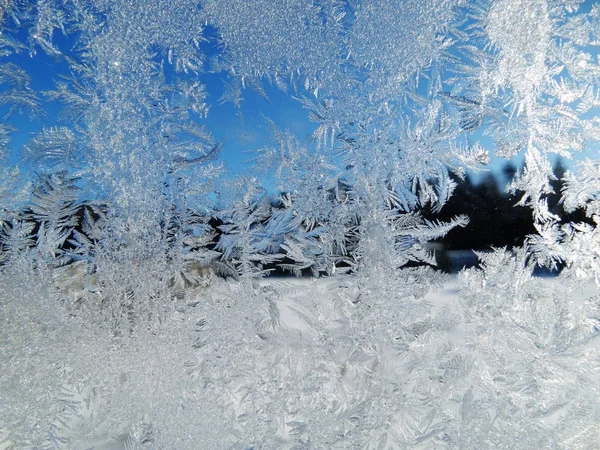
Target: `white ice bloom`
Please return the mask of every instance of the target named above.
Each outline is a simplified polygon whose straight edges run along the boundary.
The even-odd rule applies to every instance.
[[[43,0],[23,2],[0,0],[0,321],[0,449],[213,449],[564,448],[595,449],[600,441],[600,316],[600,168],[597,151],[600,68],[594,48],[600,40],[600,7],[577,0]],[[478,265],[452,277],[435,269],[434,242],[459,226],[480,234],[466,212],[435,219],[461,187],[456,177],[487,166],[493,156],[508,159],[521,153],[526,162],[508,187],[533,214],[532,232],[522,247],[477,251]],[[253,117],[259,110],[241,100],[258,95],[265,103],[275,91],[267,120],[273,139],[255,153],[253,172],[231,180],[223,175],[220,143],[206,121],[216,103],[233,102],[240,116]],[[299,103],[316,129],[308,139],[277,128],[280,96]],[[591,157],[556,180],[550,163],[554,154],[569,158],[580,152]],[[280,198],[271,197],[255,174],[276,177]],[[562,270],[557,278],[536,277],[536,264]],[[557,195],[572,219],[559,216],[549,199]],[[281,269],[302,277],[292,280],[265,276]],[[20,116],[44,117],[44,126],[27,125]],[[60,72],[56,78],[39,68],[53,66]],[[32,129],[30,139],[18,150],[15,145]],[[220,132],[235,134],[233,119]],[[39,82],[54,86],[37,94]]]
[[[535,97],[549,75],[549,68],[547,64],[547,54],[553,37],[551,33],[551,18],[549,14],[549,6],[546,0],[499,0],[492,3],[488,16],[487,32],[492,46],[498,49],[499,57],[498,71],[495,80],[496,87],[508,87],[514,89],[516,97],[525,99],[531,96]]]

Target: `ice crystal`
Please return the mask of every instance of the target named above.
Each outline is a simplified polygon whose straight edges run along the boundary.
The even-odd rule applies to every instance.
[[[600,178],[597,158],[600,67],[594,49],[600,36],[600,7],[577,0],[397,0],[165,1],[0,0],[0,215],[0,448],[274,448],[596,448],[600,438],[599,391]],[[469,227],[468,212],[443,221],[425,218],[442,211],[466,170],[485,168],[492,156],[508,158],[521,154],[526,162],[507,189],[533,212],[535,231],[520,248],[478,251],[479,265],[453,277],[435,270],[431,242],[459,227]],[[277,117],[267,118],[274,140],[257,151],[254,168],[275,176],[280,196],[274,199],[252,175],[223,179],[219,155],[222,147],[204,121],[213,102],[233,102],[242,114],[246,89],[266,98],[277,88],[301,105],[316,128],[310,141],[277,128]],[[21,54],[28,47],[30,56],[68,69],[39,96]],[[562,192],[556,192],[551,156],[570,157],[583,152],[591,157],[564,174]],[[10,151],[24,116],[39,117],[50,116],[19,151]],[[560,195],[567,212],[581,212],[579,220],[567,222],[548,206],[552,195]],[[562,270],[556,279],[543,279],[535,275],[539,265]],[[264,277],[278,270],[309,276],[291,280]],[[215,78],[226,82],[221,100],[209,96]]]

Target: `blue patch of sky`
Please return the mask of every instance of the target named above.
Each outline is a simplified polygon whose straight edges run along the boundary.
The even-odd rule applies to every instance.
[[[205,85],[208,96],[209,114],[204,118],[199,119],[211,132],[222,147],[221,156],[229,178],[245,173],[249,170],[253,151],[272,143],[272,130],[267,118],[273,121],[277,127],[289,130],[307,141],[316,127],[308,119],[308,114],[292,96],[267,83],[263,84],[266,98],[250,88],[242,90],[242,102],[237,106],[221,99],[226,90],[226,84],[229,80],[229,75],[222,73],[213,73],[206,71],[189,77],[197,77]],[[31,52],[26,48],[2,61],[16,64],[31,77],[31,89],[36,93],[41,106],[41,115],[35,115],[27,113],[14,115],[6,120],[17,129],[11,134],[10,151],[10,164],[19,166],[23,172],[36,170],[27,159],[25,146],[30,139],[44,127],[67,125],[59,118],[63,107],[59,102],[48,100],[43,93],[56,88],[56,81],[73,75],[65,58],[61,56],[50,56],[42,50]],[[71,55],[77,44],[77,35],[65,36],[55,32],[52,43],[67,56]],[[25,30],[20,30],[14,33],[5,30],[20,42],[27,43],[27,35]],[[269,190],[273,190],[275,184],[273,178],[263,174],[263,185]],[[210,57],[215,48],[207,47],[203,49]],[[7,106],[0,109],[0,114],[4,115],[8,110]],[[167,77],[173,68],[165,66]]]
[[[272,143],[272,131],[267,119],[272,120],[278,128],[289,130],[308,144],[316,125],[309,120],[308,113],[293,96],[267,83],[262,84],[267,98],[248,87],[241,92],[243,100],[238,107],[230,102],[220,102],[228,81],[228,74],[204,72],[196,75],[206,87],[210,109],[206,118],[201,119],[222,146],[221,157],[231,178],[246,173],[250,167],[249,161],[252,157],[252,152]],[[32,56],[26,48],[19,53],[3,60],[13,62],[26,71],[32,78],[31,88],[38,94],[44,112],[43,116],[33,117],[19,114],[8,121],[18,129],[11,135],[11,164],[19,164],[23,170],[30,170],[23,158],[23,148],[32,135],[46,126],[60,125],[59,116],[62,106],[43,97],[43,92],[54,89],[56,80],[71,75],[66,59],[60,56],[50,56],[40,49]],[[55,32],[52,42],[68,56],[77,45],[77,35],[65,36]],[[489,170],[500,179],[507,160],[493,157]],[[493,152],[493,141],[480,131],[471,137]],[[275,183],[271,175],[262,173],[262,183],[268,191],[273,191]],[[23,29],[12,33],[4,30],[24,43],[28,41]],[[508,161],[515,166],[522,167],[524,157],[522,153]],[[212,43],[203,48],[208,57],[218,50]],[[581,12],[588,12],[593,2],[588,0],[582,6]],[[470,173],[471,177],[477,181],[482,179],[485,174]],[[590,157],[598,149],[591,149],[582,155]],[[599,52],[594,48],[589,51],[597,58]],[[570,169],[573,165],[570,160],[564,163]],[[0,113],[6,113],[7,107],[0,108]],[[214,30],[209,30],[209,34],[214,34]]]
[[[307,112],[298,101],[294,100],[291,95],[265,82],[263,88],[266,98],[251,88],[246,88],[242,93],[243,100],[239,107],[230,102],[218,102],[225,89],[225,80],[221,74],[207,74],[207,78],[215,78],[214,83],[208,82],[209,102],[211,106],[210,111],[204,122],[212,132],[218,142],[222,143],[222,158],[232,175],[245,173],[251,169],[251,161],[256,150],[273,144],[272,126],[269,122],[271,119],[278,128],[288,130],[305,141],[309,141],[316,127],[314,123],[309,121]],[[275,181],[267,174],[262,184],[269,190],[273,190]],[[206,77],[200,77],[203,82]]]

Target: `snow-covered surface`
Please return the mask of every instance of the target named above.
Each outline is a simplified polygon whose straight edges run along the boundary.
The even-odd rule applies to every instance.
[[[236,282],[217,280],[210,287],[189,293],[161,326],[150,331],[137,328],[131,336],[117,336],[83,313],[66,319],[63,307],[46,303],[42,297],[2,303],[0,319],[0,351],[3,359],[0,374],[0,448],[70,448],[74,449],[187,448],[493,448],[509,425],[529,417],[539,434],[522,437],[525,449],[547,442],[550,448],[567,448],[556,444],[565,432],[573,434],[574,448],[598,448],[598,414],[600,375],[597,317],[588,317],[590,332],[597,337],[574,354],[566,343],[564,351],[523,355],[504,345],[519,337],[503,335],[516,332],[491,321],[487,329],[462,310],[472,292],[467,289],[475,272],[439,279],[442,284],[429,286],[422,298],[404,297],[401,287],[411,283],[410,276],[396,284],[397,298],[380,298],[382,291],[360,288],[355,276],[345,275],[317,279],[303,278],[264,279],[256,288],[243,287]],[[528,402],[528,390],[552,390],[552,383],[568,384],[564,400],[548,398],[552,411],[541,412]],[[576,315],[590,298],[598,305],[599,289],[592,283],[581,284],[565,303]],[[561,278],[531,279],[543,300],[564,292]],[[596,408],[588,421],[560,424],[563,413],[572,408]],[[540,367],[521,367],[522,373],[508,384],[512,366],[539,361]],[[529,369],[546,379],[534,387],[527,379]],[[489,429],[483,440],[480,427],[488,421]],[[526,338],[545,338],[532,330]],[[556,386],[556,395],[563,396],[562,386]],[[489,395],[497,395],[495,404],[489,403]],[[503,416],[511,408],[516,417]],[[507,364],[505,373],[496,363]],[[526,329],[526,319],[517,329]],[[378,308],[389,309],[383,316]],[[548,342],[536,343],[541,349]]]

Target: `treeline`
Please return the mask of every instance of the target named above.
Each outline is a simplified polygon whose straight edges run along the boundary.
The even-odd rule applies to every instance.
[[[191,272],[190,267],[207,266],[222,275],[236,277],[240,275],[257,277],[269,274],[293,273],[297,275],[332,273],[336,267],[352,267],[358,256],[360,217],[338,224],[344,227],[343,242],[327,246],[318,226],[306,228],[301,218],[284,201],[271,201],[264,191],[257,191],[256,195],[247,197],[247,201],[229,210],[203,214],[188,207],[173,205],[165,208],[165,214],[159,226],[165,254],[175,255],[169,247],[178,247],[181,270]],[[84,260],[91,264],[103,241],[113,232],[107,224],[108,205],[97,202],[76,202],[76,180],[60,173],[42,176],[34,193],[32,203],[3,222],[0,234],[0,263],[7,263],[21,252],[34,252],[35,259],[57,267]],[[436,261],[439,269],[453,271],[475,263],[474,259],[457,263],[451,259],[452,251],[522,246],[527,236],[535,233],[531,209],[517,205],[520,193],[507,194],[502,186],[515,177],[517,169],[507,163],[500,180],[489,173],[478,183],[467,174],[463,179],[452,176],[457,185],[452,196],[440,212],[424,211],[423,220],[451,222],[458,216],[466,215],[470,218],[467,226],[455,226],[443,237],[433,242],[426,251],[435,253],[435,259],[417,256],[408,261],[406,265],[420,265]],[[559,160],[554,167],[553,194],[546,196],[550,211],[562,218],[563,222],[583,222],[587,219],[581,209],[567,215],[560,201],[565,168]],[[331,193],[331,202],[335,203],[339,197],[351,195],[351,186],[341,185],[336,194]],[[413,243],[407,236],[403,245],[409,246]],[[127,245],[113,242],[117,246]]]
[[[531,208],[518,205],[522,193],[507,193],[504,188],[513,180],[519,169],[510,163],[506,163],[500,175],[495,176],[490,172],[477,182],[468,174],[462,179],[452,174],[452,178],[458,184],[452,196],[439,213],[426,213],[427,217],[445,220],[458,214],[465,214],[469,216],[470,222],[467,227],[453,229],[444,237],[437,241],[436,254],[438,265],[441,269],[452,271],[460,268],[461,264],[471,265],[475,263],[475,254],[470,258],[468,254],[460,261],[452,261],[451,256],[454,252],[469,250],[487,250],[493,247],[519,247],[524,245],[527,236],[536,233]],[[553,166],[554,179],[550,183],[554,192],[546,196],[550,212],[561,218],[561,223],[591,222],[582,208],[570,213],[566,212],[561,202],[561,198],[564,185],[563,177],[567,169],[560,159]]]

